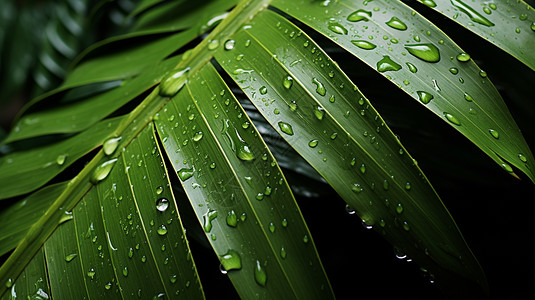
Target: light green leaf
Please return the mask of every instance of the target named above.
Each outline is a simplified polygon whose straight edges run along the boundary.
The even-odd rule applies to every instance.
[[[399,1],[362,2],[341,1],[321,2],[276,0],[272,4],[326,36],[373,68],[469,139],[504,169],[508,172],[513,173],[512,165],[524,172],[531,180],[535,182],[535,163],[531,152],[498,92],[485,73],[467,55],[457,57],[464,51],[438,28],[409,7]]]

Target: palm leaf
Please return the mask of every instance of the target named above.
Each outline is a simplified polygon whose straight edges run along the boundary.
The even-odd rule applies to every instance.
[[[0,159],[2,174],[1,200],[10,205],[0,215],[1,254],[13,250],[0,269],[0,294],[68,298],[103,297],[173,297],[204,298],[203,290],[190,249],[181,216],[188,213],[178,203],[182,194],[174,187],[179,181],[205,237],[241,298],[330,298],[335,297],[313,240],[284,174],[260,135],[261,121],[255,126],[238,100],[239,92],[228,86],[237,85],[252,103],[268,124],[315,169],[358,215],[366,226],[373,228],[436,277],[438,285],[450,294],[478,294],[487,291],[486,277],[445,206],[417,164],[359,89],[309,35],[279,12],[285,12],[327,36],[374,67],[379,51],[362,55],[346,37],[343,24],[313,18],[346,16],[357,8],[355,3],[335,2],[301,2],[274,0],[274,10],[266,9],[270,1],[242,1],[227,14],[226,10],[234,3],[215,1],[194,9],[188,2],[145,1],[130,15],[138,20],[131,33],[101,42],[80,55],[63,86],[35,99],[21,114],[13,130],[3,143],[9,153]],[[500,97],[487,79],[479,77],[479,69],[474,63],[455,63],[463,74],[464,86],[446,76],[456,75],[443,71],[444,56],[462,51],[438,29],[403,4],[396,2],[376,3],[380,11],[387,5],[395,6],[399,16],[414,17],[411,28],[427,28],[444,42],[439,63],[421,63],[417,58],[391,50],[393,61],[406,56],[419,71],[409,74],[410,65],[386,74],[394,82],[401,80],[401,70],[412,77],[410,88],[399,84],[408,94],[440,87],[426,107],[448,121],[497,162],[508,161],[531,177],[532,155]],[[464,119],[465,114],[443,116],[443,111],[469,109],[474,104],[482,118]],[[450,97],[466,85],[471,95],[481,96],[481,100],[458,102]],[[379,16],[372,24],[379,33],[388,29],[389,16]],[[21,145],[50,137],[50,144],[18,151]],[[396,42],[375,40],[377,49],[388,50]],[[213,27],[208,36],[188,50],[194,39]],[[445,81],[426,80],[440,75]]]

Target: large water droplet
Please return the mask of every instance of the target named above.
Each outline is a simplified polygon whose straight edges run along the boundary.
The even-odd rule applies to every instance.
[[[210,232],[212,228],[212,222],[217,216],[217,211],[213,210],[209,210],[208,212],[203,215],[203,227],[205,231],[206,232]]]
[[[396,17],[392,17],[386,24],[392,28],[399,30],[406,30],[407,28],[406,24],[400,20]]]
[[[432,8],[437,6],[434,0],[423,0],[422,3]]]
[[[366,50],[371,50],[377,47],[376,46],[376,45],[372,43],[365,40],[351,40],[351,43],[360,48]]]
[[[312,78],[312,84],[313,82],[316,86],[316,92],[322,96],[324,96],[326,94],[326,90],[324,86],[318,79],[314,78]]]
[[[389,56],[384,56],[382,57],[384,58],[377,62],[377,70],[380,72],[393,71],[397,71],[401,69],[402,68],[401,65],[400,65],[392,60],[391,60]]]
[[[339,23],[337,22],[331,21],[328,23],[328,27],[332,32],[343,35],[347,35],[348,31],[346,28]]]
[[[459,126],[461,125],[461,122],[453,115],[449,113],[445,112],[444,111],[444,115],[448,121],[452,122],[451,123],[456,125]]]
[[[293,84],[293,78],[289,75],[285,77],[283,81],[283,85],[286,89],[290,89]]]
[[[249,146],[243,139],[239,133],[236,128],[231,128],[230,121],[226,119],[223,123],[223,128],[221,132],[225,134],[228,139],[228,141],[232,150],[235,151],[236,155],[240,160],[247,161],[251,161],[255,159],[255,157],[252,151]]]
[[[101,181],[105,179],[108,176],[117,160],[117,158],[116,158],[109,160],[96,167],[92,174],[90,178],[91,183],[96,184]]]
[[[71,262],[72,260],[78,256],[78,254],[77,253],[74,253],[70,254],[65,257],[65,261],[67,262]]]
[[[179,177],[182,181],[185,181],[193,176],[195,171],[194,172],[194,168],[181,168],[177,173]]]
[[[317,106],[315,110],[314,109],[314,114],[317,119],[319,120],[323,120],[323,118],[325,115],[325,111],[322,106]]]
[[[318,144],[318,140],[314,139],[310,141],[309,141],[308,145],[310,146],[308,147],[315,148]]]
[[[157,233],[162,236],[167,234],[168,231],[167,230],[166,226],[162,224],[161,226],[157,228]]]
[[[350,14],[347,18],[348,21],[354,22],[365,21],[369,21],[372,16],[372,12],[360,9]]]
[[[425,104],[428,104],[434,97],[433,95],[424,91],[417,91],[418,96],[420,101]]]
[[[156,207],[158,211],[163,212],[167,210],[169,206],[169,202],[168,199],[164,198],[159,198],[156,203]]]
[[[228,214],[226,218],[226,222],[228,226],[235,227],[237,226],[237,216],[234,210],[231,210]]]
[[[261,286],[265,286],[266,284],[267,278],[267,274],[265,268],[264,268],[259,260],[256,260],[256,263],[254,269],[254,276],[256,283],[260,285]]]
[[[234,251],[236,250],[229,249],[226,254],[222,255],[220,258],[221,265],[222,265],[225,271],[235,270],[239,270],[242,266],[241,262],[241,258],[238,252]]]
[[[187,74],[191,68],[187,68],[181,69],[172,74],[167,76],[161,81],[160,86],[159,95],[165,97],[171,97],[178,93],[178,92],[185,84],[187,80]]]
[[[235,41],[231,39],[230,39],[226,41],[224,45],[224,49],[227,50],[231,50],[233,49],[235,45]]]
[[[114,137],[106,140],[103,144],[103,151],[105,155],[111,155],[117,149],[119,142],[121,139],[121,137]]]
[[[440,53],[438,48],[434,45],[430,43],[419,43],[417,44],[407,44],[403,47],[410,52],[409,53],[422,60],[428,62],[434,63],[440,61]]]
[[[294,133],[291,125],[287,123],[280,121],[282,122],[278,122],[279,127],[281,131],[289,135],[293,135]]]
[[[490,27],[495,25],[492,22],[476,11],[471,7],[463,2],[459,0],[450,0],[451,4],[462,12],[466,14],[472,21],[482,25]]]
[[[67,156],[66,154],[61,154],[59,155],[58,155],[56,159],[56,163],[61,166],[62,165],[65,163]]]
[[[200,132],[197,132],[193,135],[192,140],[196,142],[197,142],[201,140],[203,136],[203,132],[199,131]]]
[[[471,58],[469,54],[462,52],[464,53],[459,53],[456,57],[457,60],[461,62],[467,62]]]

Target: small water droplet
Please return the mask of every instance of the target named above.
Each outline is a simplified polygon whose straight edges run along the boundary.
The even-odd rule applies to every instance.
[[[197,142],[201,140],[203,136],[203,132],[199,131],[200,132],[196,132],[193,136],[192,138],[193,140],[193,141]]]
[[[415,73],[418,71],[417,67],[411,63],[409,63],[407,62],[406,64],[408,67],[410,71],[410,72]]]
[[[280,121],[282,122],[278,122],[279,127],[281,131],[289,135],[293,135],[294,133],[291,125],[287,123]]]
[[[421,102],[425,104],[428,104],[434,97],[433,95],[424,91],[417,91],[418,97]]]
[[[218,48],[219,46],[219,40],[215,39],[216,40],[212,40],[208,42],[208,46],[207,46],[209,50],[214,50]]]
[[[396,17],[392,17],[386,24],[392,28],[403,31],[407,29],[407,28],[406,24]]]
[[[238,270],[242,268],[241,258],[238,252],[234,251],[236,250],[229,249],[226,254],[225,254],[220,257],[220,261],[223,268],[227,272],[231,270]]]
[[[103,151],[105,155],[110,155],[113,153],[114,153],[118,146],[119,142],[120,141],[122,137],[114,137],[106,140],[103,144]]]
[[[328,23],[328,27],[332,32],[343,35],[347,35],[348,31],[346,28],[339,23],[337,22],[331,21]]]
[[[440,53],[438,48],[434,45],[430,43],[420,43],[416,44],[406,44],[404,47],[409,53],[418,58],[424,61],[434,63],[440,61]]]
[[[194,172],[194,168],[181,168],[177,173],[179,177],[182,181],[186,181],[187,180],[193,176],[195,171]]]
[[[285,248],[283,247],[281,247],[280,251],[280,255],[282,259],[285,259],[287,257],[287,253]]]
[[[464,95],[464,99],[469,102],[472,102],[474,100],[472,96],[465,92]]]
[[[262,86],[259,90],[260,94],[264,95],[265,94],[267,93],[267,88],[264,86]]]
[[[66,154],[61,154],[59,155],[58,155],[56,159],[56,163],[60,166],[61,166],[65,163],[67,156]]]
[[[326,92],[326,90],[324,86],[318,79],[314,78],[312,78],[312,84],[313,82],[316,86],[316,92],[322,96],[325,96]]]
[[[128,275],[128,268],[125,266],[123,269],[122,273],[124,277],[127,277]]]
[[[67,262],[71,262],[72,260],[78,256],[78,254],[77,253],[74,253],[70,254],[65,257],[65,261]]]
[[[203,227],[205,231],[206,232],[210,232],[212,228],[212,221],[216,218],[218,214],[217,211],[213,210],[208,210],[203,216]]]
[[[456,125],[459,126],[461,125],[460,121],[453,115],[449,113],[445,112],[444,111],[444,115],[448,121],[452,122],[451,123]]]
[[[526,163],[527,161],[526,155],[525,157],[523,154],[518,154],[519,159],[523,162]]]
[[[96,184],[101,181],[105,179],[108,176],[117,160],[117,158],[116,158],[109,160],[96,167],[92,174],[90,179],[91,183]]]
[[[355,193],[359,193],[363,191],[363,188],[360,186],[361,185],[356,183],[351,186],[351,190]]]
[[[382,57],[384,58],[377,62],[377,70],[380,72],[393,71],[397,71],[401,69],[402,68],[401,65],[400,65],[392,60],[391,60],[389,56],[384,56]]]
[[[458,74],[458,69],[454,67],[452,67],[449,69],[450,73],[455,75]]]
[[[169,202],[168,199],[164,198],[161,198],[156,201],[156,207],[158,211],[163,212],[167,210],[169,206]]]
[[[456,57],[457,60],[461,62],[467,62],[471,58],[469,54],[462,52],[463,53],[459,53]]]
[[[376,46],[376,45],[368,41],[364,40],[351,40],[351,43],[360,48],[366,50],[371,50],[377,47]]]
[[[319,120],[322,120],[325,115],[325,111],[322,106],[317,106],[315,110],[314,109],[314,113],[315,117]]]
[[[372,16],[372,12],[360,9],[356,11],[355,11],[348,16],[347,19],[349,21],[354,22],[365,21],[369,21]]]
[[[92,267],[87,273],[87,276],[92,279],[94,279],[94,277],[96,274],[96,273]]]
[[[293,84],[293,78],[289,75],[285,77],[283,81],[283,85],[286,89],[290,89]]]
[[[256,283],[260,285],[261,286],[265,286],[266,284],[267,278],[267,274],[265,268],[264,268],[259,260],[256,260],[256,263],[254,269],[254,276]]]
[[[232,210],[227,214],[226,221],[227,225],[231,227],[236,227],[237,225],[237,216],[234,210]]]
[[[235,41],[231,39],[227,40],[224,44],[224,49],[227,50],[231,50],[233,49],[235,45]]]
[[[160,86],[159,95],[163,97],[171,97],[177,94],[179,91],[185,84],[187,80],[187,74],[191,68],[187,68],[181,69],[165,77],[161,80]]]
[[[432,8],[437,6],[434,0],[424,0],[421,2],[427,6]]]
[[[270,232],[273,233],[274,233],[275,229],[275,226],[273,222],[270,222],[269,227]]]
[[[167,234],[168,231],[165,225],[162,224],[159,228],[158,226],[157,233],[162,236]]]
[[[318,145],[318,140],[314,139],[312,140],[308,143],[309,147],[314,148]]]

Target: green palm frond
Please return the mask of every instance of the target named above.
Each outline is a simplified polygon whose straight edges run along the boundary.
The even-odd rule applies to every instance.
[[[7,256],[0,269],[0,295],[76,299],[101,297],[124,298],[204,298],[211,285],[199,275],[193,242],[195,238],[209,244],[240,297],[328,299],[336,297],[307,221],[293,194],[300,192],[291,179],[293,173],[304,175],[307,186],[330,187],[364,223],[416,262],[447,295],[480,296],[490,292],[485,273],[444,204],[423,171],[368,99],[347,74],[347,64],[363,62],[387,85],[391,83],[413,99],[415,104],[464,136],[508,173],[535,181],[533,154],[488,74],[441,29],[421,15],[432,7],[497,45],[533,70],[534,53],[524,50],[535,41],[534,11],[525,3],[492,5],[472,1],[405,3],[398,1],[313,1],[305,0],[243,1],[150,1],[141,1],[124,19],[131,31],[96,42],[77,57],[62,86],[35,98],[24,108],[2,145],[0,198],[4,207],[0,213],[0,255]],[[335,63],[326,45],[354,56]],[[198,231],[184,225],[192,212]],[[508,33],[512,28],[521,28],[513,40]],[[521,15],[510,19],[504,10]],[[411,117],[400,109],[400,114],[410,122]],[[490,23],[473,21],[478,15]],[[335,205],[325,198],[321,206]]]

